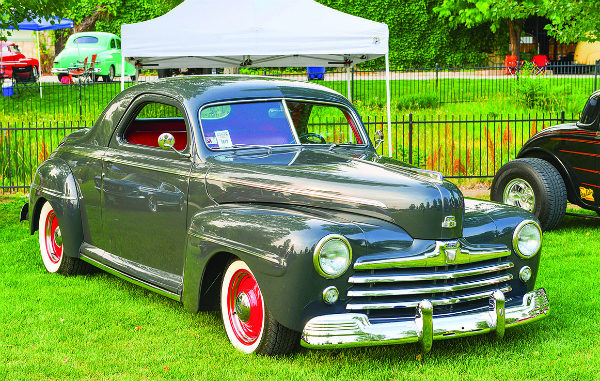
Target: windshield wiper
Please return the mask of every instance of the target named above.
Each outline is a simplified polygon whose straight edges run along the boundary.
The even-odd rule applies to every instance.
[[[329,146],[329,151],[333,151],[334,148],[339,147],[343,145],[354,144],[351,142],[348,142],[344,143],[334,143]]]
[[[232,148],[239,149],[245,149],[262,148],[267,150],[268,154],[271,154],[272,152],[272,147],[267,145],[241,145],[243,146],[237,145],[232,145]]]

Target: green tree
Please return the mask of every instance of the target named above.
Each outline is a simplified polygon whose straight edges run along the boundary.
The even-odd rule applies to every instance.
[[[65,9],[71,8],[72,0],[0,0],[0,29],[6,29],[11,28],[18,29],[18,24],[28,19],[49,18],[53,16],[65,17]],[[0,39],[6,39],[6,36],[0,36]]]
[[[490,23],[490,28],[494,32],[499,28],[502,23],[508,23],[511,48],[511,52],[520,59],[520,39],[525,19],[536,14],[544,13],[547,8],[547,0],[443,0],[443,2],[439,7],[435,7],[434,11],[438,13],[440,18],[445,18],[449,20],[452,25],[464,25],[469,28],[485,23]]]
[[[564,43],[583,41],[596,41],[600,40],[600,0],[548,0],[548,11],[546,16],[552,23],[546,27],[550,33],[558,40]]]

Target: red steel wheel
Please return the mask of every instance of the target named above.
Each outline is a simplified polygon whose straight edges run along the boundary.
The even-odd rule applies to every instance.
[[[63,260],[63,246],[61,230],[55,213],[50,203],[46,202],[43,206],[40,214],[39,223],[39,240],[42,259],[47,271],[53,273],[58,271]]]
[[[244,262],[239,260],[231,263],[226,272],[223,281],[221,296],[221,303],[223,319],[227,334],[230,340],[235,347],[247,353],[255,352],[260,343],[264,332],[265,315],[264,303],[260,289],[253,274]]]

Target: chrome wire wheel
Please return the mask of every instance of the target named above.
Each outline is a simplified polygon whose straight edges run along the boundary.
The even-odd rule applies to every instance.
[[[265,322],[265,312],[263,298],[259,287],[253,274],[244,262],[239,260],[231,263],[224,275],[221,293],[221,305],[223,321],[228,336],[233,345],[238,349],[244,352],[249,353],[255,352],[261,342],[263,334]]]
[[[63,242],[61,230],[57,217],[51,205],[47,201],[43,206],[40,214],[39,223],[39,236],[40,250],[43,262],[47,270],[52,273],[57,272],[63,260]]]
[[[503,194],[503,203],[521,208],[533,213],[535,206],[535,195],[532,186],[526,181],[520,178],[516,178],[512,180],[505,186]]]

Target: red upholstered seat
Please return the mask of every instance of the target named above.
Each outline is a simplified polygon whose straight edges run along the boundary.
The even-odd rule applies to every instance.
[[[185,123],[182,119],[135,119],[125,133],[125,138],[129,143],[153,147],[158,147],[158,139],[161,134],[165,132],[171,133],[175,139],[175,143],[174,148],[178,150],[184,149],[187,145],[187,135]]]

